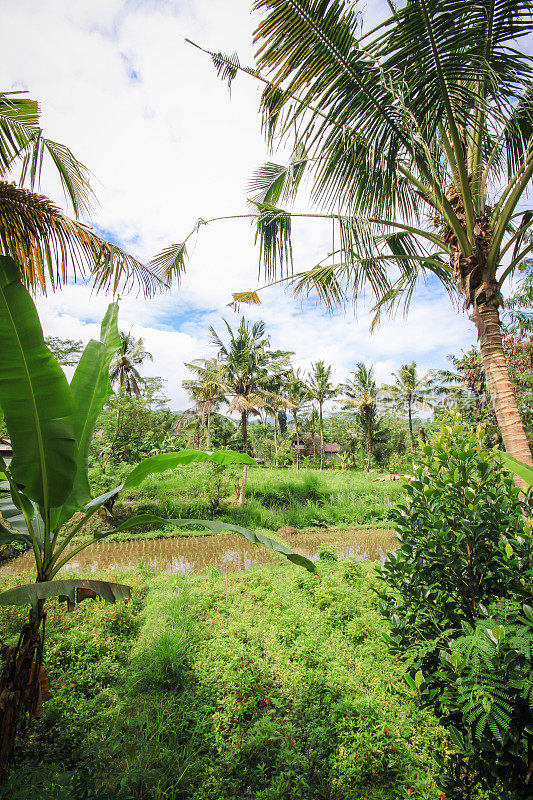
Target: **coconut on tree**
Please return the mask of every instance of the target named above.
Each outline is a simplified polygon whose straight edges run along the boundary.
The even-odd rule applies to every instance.
[[[264,84],[261,106],[267,139],[288,145],[294,154],[287,165],[268,163],[253,177],[255,215],[262,263],[268,280],[290,277],[297,292],[315,291],[329,305],[349,298],[356,301],[366,286],[376,296],[376,318],[399,302],[408,305],[418,280],[433,276],[468,308],[476,326],[489,390],[506,450],[522,462],[533,463],[504,356],[499,310],[502,304],[502,286],[533,247],[527,236],[533,223],[533,214],[522,206],[533,175],[532,57],[517,48],[517,41],[531,32],[533,16],[532,0],[413,0],[400,6],[389,0],[390,16],[368,32],[356,6],[347,0],[256,0],[254,8],[263,14],[254,36],[258,47],[256,67],[243,69],[235,59],[212,53],[218,71],[231,81],[239,71]],[[333,231],[331,251],[313,269],[291,276],[293,220],[308,215],[330,220]],[[165,250],[164,272],[169,275],[183,268],[186,241]],[[295,209],[293,204],[305,172],[309,176],[315,209]],[[257,291],[236,293],[236,301],[258,302]]]

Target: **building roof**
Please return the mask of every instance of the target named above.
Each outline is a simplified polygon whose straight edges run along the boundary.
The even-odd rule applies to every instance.
[[[305,449],[309,455],[313,451],[319,452],[320,448],[320,437],[317,433],[307,436],[299,432],[292,437],[292,443],[293,447],[297,447],[301,450]],[[341,445],[337,443],[328,443],[324,442],[324,453],[334,454],[341,451]]]
[[[324,443],[324,452],[327,453],[336,453],[340,452],[341,448],[341,445],[337,443],[329,443],[331,444]]]

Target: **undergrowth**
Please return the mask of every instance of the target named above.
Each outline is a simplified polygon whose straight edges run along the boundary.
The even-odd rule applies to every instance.
[[[44,719],[33,726],[29,741],[20,746],[8,796],[14,800],[56,799],[189,800],[399,800],[407,797],[440,799],[433,781],[433,753],[443,750],[443,734],[432,715],[418,707],[414,693],[403,680],[402,667],[388,652],[383,637],[384,625],[377,611],[373,566],[329,559],[323,554],[316,577],[289,565],[226,576],[211,568],[198,578],[161,575],[147,579],[141,570],[127,580],[134,585],[134,603],[111,606],[85,601],[70,616],[50,604],[47,659],[54,696],[45,706]],[[0,609],[2,636],[14,635],[22,619],[22,612]]]
[[[236,505],[235,486],[240,476],[235,468],[226,468],[225,475],[226,494],[215,503],[213,493],[219,490],[207,465],[191,465],[148,478],[140,487],[123,491],[113,509],[116,523],[132,513],[150,513],[165,517],[217,519],[256,530],[275,531],[287,526],[301,529],[321,527],[345,527],[367,525],[387,528],[391,506],[404,495],[404,481],[377,481],[375,473],[333,470],[321,472],[313,469],[296,470],[255,468],[249,469],[247,499],[242,508]],[[93,469],[92,476],[93,493],[98,493],[119,482],[124,477],[121,473],[105,476]],[[152,526],[139,534],[146,537],[169,535],[184,535],[191,532],[184,529],[174,531],[166,525]],[[118,539],[131,538],[131,533],[122,533],[111,537]],[[102,527],[102,520],[95,519],[90,528]]]

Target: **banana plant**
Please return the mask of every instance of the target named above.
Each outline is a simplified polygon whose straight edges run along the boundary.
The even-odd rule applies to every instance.
[[[130,587],[105,581],[80,579],[53,579],[74,554],[118,530],[130,529],[157,519],[150,515],[136,515],[114,529],[95,532],[89,540],[77,545],[72,542],[104,503],[124,488],[138,486],[147,476],[196,461],[212,461],[219,464],[255,464],[247,454],[224,451],[210,453],[190,450],[158,455],[147,459],[131,470],[124,483],[95,498],[91,497],[87,468],[88,452],[98,414],[112,393],[109,377],[110,362],[121,343],[117,327],[118,303],[111,303],[101,325],[100,339],[90,341],[83,353],[70,384],[45,342],[35,305],[20,279],[21,271],[12,258],[0,256],[0,408],[12,442],[13,458],[9,464],[0,457],[0,545],[21,541],[32,549],[36,568],[36,582],[19,586],[0,594],[0,605],[30,605],[30,614],[15,647],[3,646],[4,665],[0,678],[0,783],[6,779],[20,712],[40,717],[42,700],[46,693],[46,678],[42,667],[45,612],[45,601],[52,596],[67,602],[68,611],[82,599],[99,597],[107,602],[130,598]],[[201,524],[214,531],[231,530],[283,554],[292,561],[314,572],[313,563],[280,543],[246,529],[207,520],[164,520],[178,526]],[[76,512],[77,520],[66,526]]]

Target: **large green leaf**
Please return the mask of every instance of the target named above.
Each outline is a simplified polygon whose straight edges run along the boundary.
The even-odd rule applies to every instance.
[[[241,464],[256,465],[255,461],[249,455],[229,450],[225,451],[215,451],[211,453],[198,450],[182,450],[178,452],[162,454],[148,458],[143,461],[130,472],[124,483],[124,487],[137,486],[151,473],[159,473],[183,465],[187,465],[195,461],[204,462],[210,461],[222,465]]]
[[[25,516],[22,512],[23,507],[33,529],[38,547],[42,550],[44,538],[44,523],[38,508],[20,491],[16,494],[10,491],[9,482],[0,479],[0,512],[3,518],[15,531],[0,524],[0,545],[15,541],[20,541],[31,544],[31,538]]]
[[[513,473],[516,474],[530,485],[533,485],[533,468],[527,465],[506,453],[502,453],[501,456],[504,467]]]
[[[19,533],[13,531],[9,529],[0,523],[0,545],[5,545],[10,544],[13,542],[22,542],[31,547],[31,540],[29,534]]]
[[[224,532],[234,532],[241,535],[254,544],[261,544],[283,555],[290,561],[312,572],[316,572],[316,566],[311,560],[300,554],[294,552],[284,544],[259,533],[231,524],[217,521],[194,519],[167,519],[151,514],[140,514],[129,519],[112,529],[95,534],[95,539],[102,539],[113,533],[152,523],[163,523],[172,525],[176,527],[189,527],[193,525],[199,525],[207,528],[216,534]]]
[[[100,341],[91,340],[85,348],[71,382],[71,388],[75,409],[72,419],[75,435],[78,443],[77,470],[72,491],[57,516],[54,524],[60,524],[65,521],[91,497],[87,471],[88,452],[96,421],[103,406],[113,393],[109,379],[109,365],[121,342],[117,325],[118,303],[110,303],[101,325]]]
[[[27,496],[41,506],[61,505],[71,491],[75,475],[76,441],[70,417],[74,410],[71,392],[63,372],[45,344],[35,305],[20,279],[20,270],[11,258],[0,255],[0,402],[12,443],[14,455],[9,469]]]
[[[87,598],[98,596],[107,602],[114,603],[118,600],[131,598],[131,588],[125,585],[96,580],[84,579],[66,579],[61,580],[21,585],[0,594],[0,605],[31,605],[33,610],[37,610],[37,602],[52,597],[59,597],[60,601],[67,601],[69,611],[74,607],[75,603]]]

